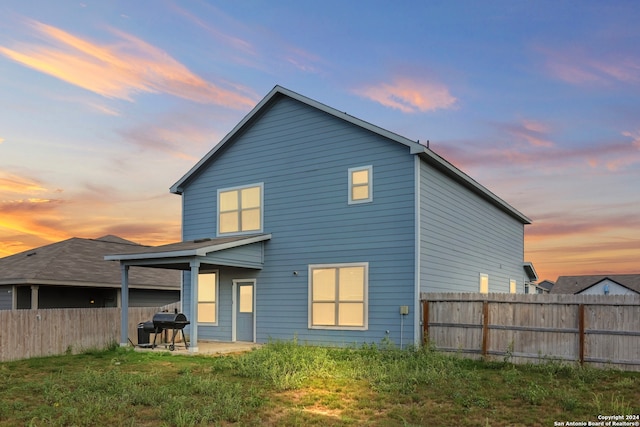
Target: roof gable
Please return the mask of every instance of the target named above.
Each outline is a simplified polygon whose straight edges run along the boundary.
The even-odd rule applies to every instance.
[[[177,194],[181,194],[184,186],[204,165],[208,164],[223,147],[252,123],[259,118],[262,113],[280,97],[286,96],[336,117],[400,143],[410,148],[412,155],[422,151],[425,147],[416,142],[362,120],[292,91],[283,87],[276,85],[216,146],[215,146],[182,177],[170,188],[170,191]]]
[[[583,291],[605,280],[609,280],[619,285],[640,293],[640,274],[614,274],[612,275],[595,275],[573,276],[560,276],[553,287],[551,289],[551,293],[568,294],[575,294]]]
[[[185,186],[198,175],[201,170],[213,161],[216,156],[226,145],[230,143],[254,122],[272,105],[281,97],[285,96],[296,100],[310,107],[315,108],[335,117],[372,132],[397,143],[404,145],[409,148],[409,154],[418,155],[421,159],[507,213],[524,224],[531,224],[530,219],[463,172],[428,148],[417,142],[377,126],[280,86],[275,86],[229,133],[170,188],[171,193],[182,194]]]

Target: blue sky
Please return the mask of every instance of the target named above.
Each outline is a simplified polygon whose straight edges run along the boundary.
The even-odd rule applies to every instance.
[[[180,240],[180,198],[167,189],[228,132],[276,83],[413,140],[430,141],[430,147],[535,221],[526,228],[525,251],[541,277],[554,280],[561,274],[637,273],[640,250],[640,36],[640,4],[634,1],[488,1],[242,1],[62,1],[58,2],[5,0],[0,7],[0,257],[73,236],[90,238],[112,233],[148,245]]]

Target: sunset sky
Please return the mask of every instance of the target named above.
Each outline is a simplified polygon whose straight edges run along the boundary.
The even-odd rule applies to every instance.
[[[227,133],[276,84],[414,140],[420,140],[529,217],[535,222],[525,228],[525,260],[533,262],[540,278],[554,280],[560,275],[640,272],[640,3],[633,1],[299,1],[91,1],[4,0],[0,5],[0,257],[72,237],[94,238],[110,233],[150,246],[180,240],[180,197],[169,193],[169,188]]]

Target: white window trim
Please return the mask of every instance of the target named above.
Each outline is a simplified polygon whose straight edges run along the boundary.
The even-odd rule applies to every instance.
[[[251,234],[262,233],[264,228],[264,182],[259,182],[259,183],[223,188],[217,189],[216,203],[217,207],[216,218],[216,237],[225,236],[246,235]],[[258,230],[241,231],[231,232],[220,232],[220,193],[224,192],[244,189],[254,187],[260,187],[260,229]]]
[[[349,205],[354,204],[369,203],[373,201],[373,165],[368,165],[366,166],[354,167],[348,169],[348,184],[347,193],[348,191],[347,199]],[[367,199],[355,200],[352,199],[352,172],[362,171],[363,170],[368,170],[369,182],[368,181],[369,191],[369,196]]]
[[[209,326],[218,326],[220,309],[219,311],[219,291],[220,287],[219,285],[220,281],[219,270],[213,270],[209,271],[200,272],[198,276],[202,275],[211,274],[215,273],[215,299],[216,297],[215,306],[216,311],[215,316],[216,322],[199,322],[196,317],[196,322],[198,325]],[[198,298],[197,305],[201,302],[199,299],[200,295],[199,288],[198,291]],[[198,287],[200,282],[198,279]]]
[[[479,292],[483,294],[488,294],[489,292],[489,275],[485,273],[480,273],[479,276]],[[482,284],[483,278],[486,278],[487,287],[486,292],[483,292],[482,288]]]
[[[369,262],[360,262],[358,263],[347,263],[325,264],[313,264],[308,266],[308,328],[311,329],[336,330],[368,330],[368,299],[369,277]],[[340,268],[343,267],[364,267],[364,276],[363,307],[364,315],[363,326],[316,326],[312,324],[312,305],[313,301],[312,296],[312,273],[313,269],[330,268]]]

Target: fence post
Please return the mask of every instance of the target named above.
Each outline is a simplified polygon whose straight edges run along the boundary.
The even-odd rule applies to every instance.
[[[488,351],[488,330],[489,318],[488,301],[484,299],[483,304],[483,323],[482,342],[482,346],[481,353],[484,358],[486,358]]]
[[[579,334],[579,360],[580,366],[584,364],[585,340],[585,308],[584,304],[578,304],[578,320],[579,326],[578,324]]]
[[[429,317],[429,304],[427,300],[422,300],[423,324],[423,345],[428,343],[428,337]]]

